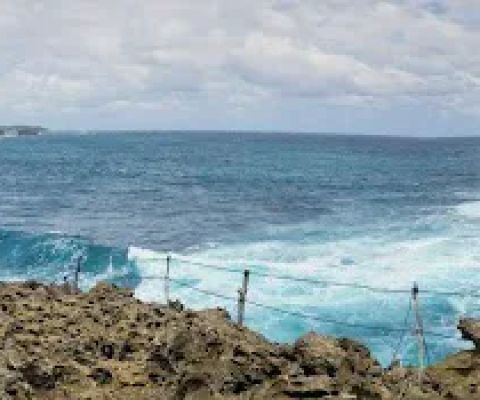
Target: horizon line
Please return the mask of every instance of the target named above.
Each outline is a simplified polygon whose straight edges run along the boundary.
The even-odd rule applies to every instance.
[[[104,128],[97,129],[93,128],[59,129],[51,129],[47,128],[48,133],[124,133],[206,133],[247,134],[268,134],[273,135],[277,134],[294,135],[323,136],[368,137],[400,138],[419,139],[471,139],[480,138],[480,133],[476,134],[454,135],[435,135],[431,136],[411,135],[403,133],[381,133],[326,131],[304,131],[282,130],[266,130],[262,129],[258,130],[238,129],[144,129],[138,128],[126,129]]]

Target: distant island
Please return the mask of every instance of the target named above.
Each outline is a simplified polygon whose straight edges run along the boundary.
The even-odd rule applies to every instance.
[[[39,135],[46,132],[47,130],[46,128],[39,126],[16,125],[14,126],[0,126],[0,136],[32,136]]]

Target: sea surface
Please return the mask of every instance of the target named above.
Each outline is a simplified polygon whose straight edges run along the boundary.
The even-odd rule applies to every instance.
[[[330,335],[354,337],[364,342],[386,366],[398,348],[398,356],[405,364],[417,364],[412,312],[408,313],[412,283],[419,283],[419,307],[426,334],[428,361],[433,362],[470,345],[461,339],[454,326],[461,315],[480,316],[480,138],[435,139],[266,133],[178,132],[91,132],[87,134],[55,134],[39,136],[0,139],[0,280],[36,279],[60,282],[69,278],[79,257],[83,256],[81,286],[86,290],[101,279],[132,287],[139,298],[149,301],[164,301],[164,281],[150,278],[164,276],[167,253],[172,255],[170,296],[193,308],[225,306],[236,319],[236,300],[244,268],[251,271],[248,294],[245,323],[274,341],[289,342],[311,330]],[[298,279],[277,279],[279,275]]]

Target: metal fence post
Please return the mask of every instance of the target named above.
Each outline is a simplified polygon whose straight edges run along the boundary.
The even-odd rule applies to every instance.
[[[237,320],[239,325],[243,326],[245,314],[245,310],[246,298],[248,290],[249,278],[250,271],[248,269],[244,271],[242,288],[238,290],[239,297],[238,298],[238,307],[237,305],[238,312],[238,316]]]
[[[66,276],[64,276],[63,281],[63,289],[67,292],[65,293],[70,294],[71,292],[71,286],[69,282],[68,281],[68,277]]]
[[[164,281],[164,295],[166,304],[168,305],[169,301],[170,283],[170,266],[171,256],[167,254],[166,261],[166,269]]]
[[[419,294],[419,288],[417,283],[415,281],[412,291],[412,298],[415,316],[415,333],[417,340],[418,361],[419,365],[418,378],[421,382],[425,366],[425,345],[423,324],[420,313],[418,296]]]
[[[77,261],[77,264],[75,269],[74,278],[74,289],[76,292],[79,291],[79,276],[81,269],[81,265],[83,258],[84,257],[80,256]]]

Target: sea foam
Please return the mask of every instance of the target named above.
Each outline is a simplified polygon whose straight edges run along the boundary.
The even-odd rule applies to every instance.
[[[470,202],[466,202],[459,204],[461,205],[456,206],[456,211],[461,215],[468,218],[475,219],[480,219],[480,201],[468,201]]]
[[[278,240],[245,242],[198,249],[187,254],[172,254],[171,276],[196,288],[233,298],[231,301],[206,295],[172,283],[171,296],[179,299],[189,307],[196,308],[222,306],[236,316],[236,294],[242,283],[242,269],[251,269],[248,299],[256,303],[313,316],[314,320],[297,316],[273,312],[247,304],[247,324],[273,340],[290,341],[310,330],[341,336],[352,336],[366,342],[384,364],[388,364],[399,335],[388,332],[352,329],[322,321],[336,320],[352,324],[390,327],[395,329],[403,326],[410,296],[408,292],[414,282],[419,282],[422,309],[428,331],[452,337],[448,339],[428,338],[436,358],[466,345],[459,338],[455,328],[456,321],[460,315],[471,314],[480,308],[478,299],[469,297],[447,298],[423,294],[421,290],[460,291],[470,292],[475,289],[472,279],[478,272],[478,249],[478,240],[444,236],[421,237],[409,239],[398,237],[377,237],[366,234],[352,239],[329,241],[294,242]],[[129,258],[135,261],[141,276],[164,275],[167,254],[133,247],[129,251]],[[289,276],[350,285],[366,285],[389,290],[403,289],[408,293],[378,293],[367,290],[326,284],[290,281],[274,278],[278,276]],[[163,282],[144,279],[136,290],[136,294],[143,299],[163,301]],[[404,357],[406,362],[413,361],[412,346],[407,342]],[[231,269],[238,272],[223,271],[218,267]],[[212,265],[212,269],[200,264]],[[261,271],[261,276],[254,274]]]

